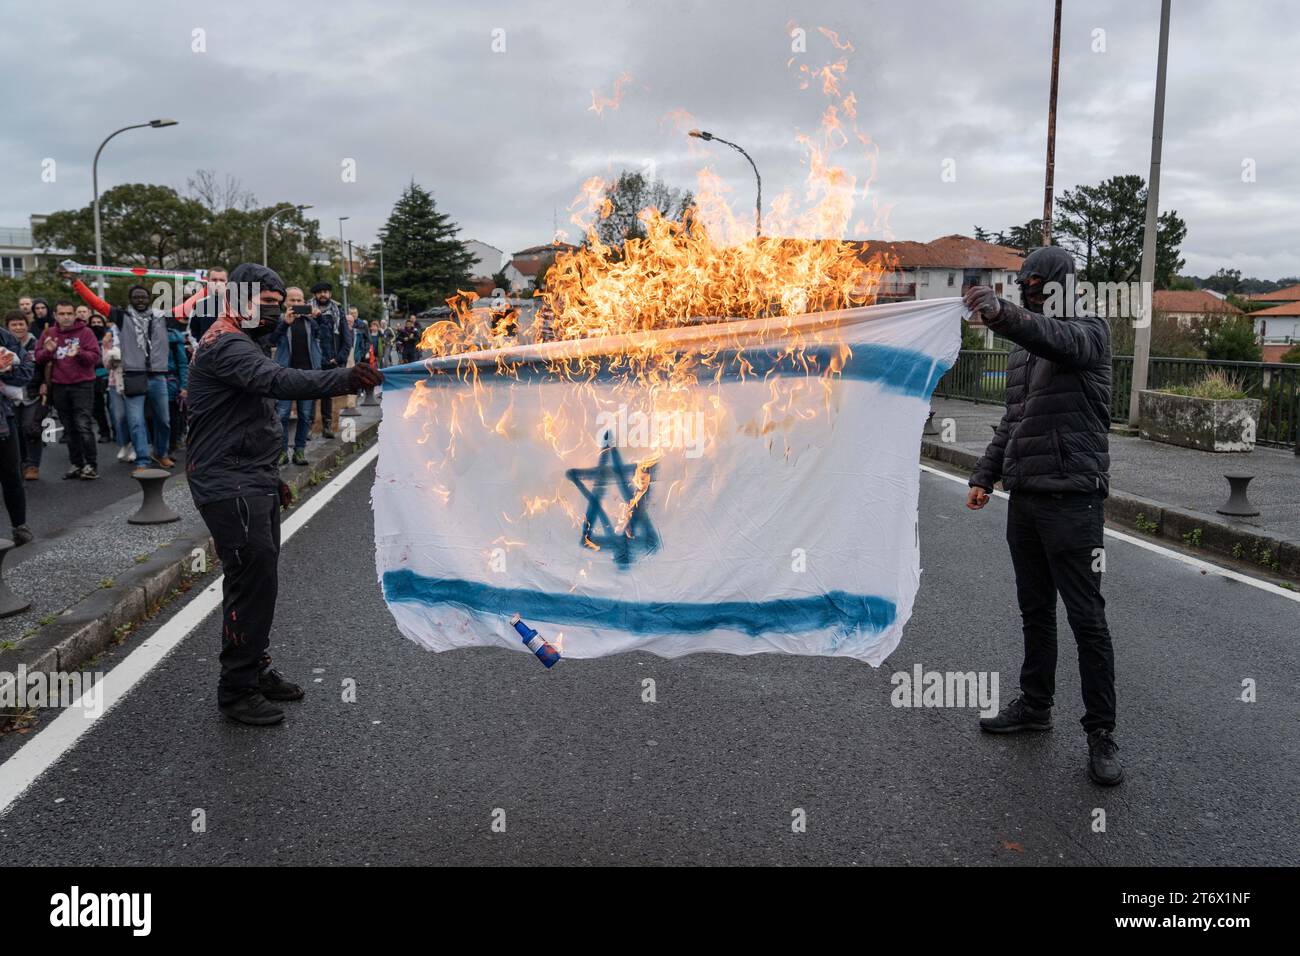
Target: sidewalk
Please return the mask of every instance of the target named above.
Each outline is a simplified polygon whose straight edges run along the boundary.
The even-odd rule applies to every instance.
[[[1259,446],[1249,453],[1209,453],[1111,433],[1111,498],[1107,503],[1107,518],[1140,531],[1182,543],[1196,550],[1214,551],[1219,556],[1246,561],[1292,580],[1300,580],[1300,458],[1289,449]],[[923,438],[922,455],[968,471],[985,449],[1005,409],[1001,405],[979,404],[962,400],[934,398],[934,425],[941,433]],[[1228,498],[1229,488],[1224,474],[1255,474],[1247,493],[1261,514],[1250,519],[1232,518],[1214,513]],[[942,441],[945,419],[952,419],[953,442]]]
[[[59,530],[5,555],[4,581],[15,593],[33,603],[26,612],[0,620],[0,673],[12,673],[19,662],[30,669],[65,670],[75,668],[107,646],[118,628],[140,622],[185,579],[198,574],[195,549],[202,549],[207,570],[217,566],[206,528],[193,503],[183,471],[175,471],[165,486],[165,501],[181,516],[179,521],[158,525],[130,525],[126,519],[137,510],[142,496],[137,483],[129,478],[133,493],[95,511],[64,515]],[[375,437],[379,420],[379,406],[357,408],[354,442],[314,439],[307,445],[308,466],[284,466],[281,477],[301,494]]]

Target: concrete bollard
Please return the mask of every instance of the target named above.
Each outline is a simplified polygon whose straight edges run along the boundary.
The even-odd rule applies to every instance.
[[[3,580],[3,563],[5,554],[15,547],[14,542],[8,539],[0,538],[0,618],[12,616],[28,610],[31,606],[31,602],[20,597],[11,590]]]
[[[933,408],[930,408],[923,430],[923,435],[927,436],[931,436],[940,434],[938,427],[934,424],[934,417],[935,413]]]
[[[141,485],[143,494],[140,508],[128,518],[128,523],[138,525],[159,524],[179,521],[181,516],[168,506],[164,500],[163,489],[166,480],[172,476],[170,472],[160,469],[144,469],[131,474]]]
[[[1247,487],[1254,475],[1224,475],[1230,486],[1230,494],[1228,500],[1217,509],[1217,513],[1228,516],[1241,517],[1257,516],[1261,513],[1249,500],[1247,494]]]
[[[377,406],[381,403],[377,399],[373,388],[369,388],[364,391],[364,396],[360,404],[366,407],[372,407]]]

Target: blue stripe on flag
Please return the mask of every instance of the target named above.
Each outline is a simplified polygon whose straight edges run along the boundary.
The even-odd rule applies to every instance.
[[[887,390],[928,400],[941,377],[951,367],[937,358],[923,352],[878,344],[864,343],[851,346],[852,352],[840,375],[849,380],[876,382]],[[825,370],[839,351],[837,344],[804,348],[803,359],[798,365],[786,351],[777,346],[719,350],[714,361],[714,367],[699,367],[698,377],[707,384],[716,377],[725,382],[742,378],[760,378],[773,369],[786,374],[802,373],[804,361],[815,370]],[[399,390],[413,387],[418,380],[429,385],[455,385],[463,382],[469,373],[448,369],[429,370],[423,361],[383,369],[385,390]],[[495,363],[480,365],[478,371],[481,381],[489,383],[496,380],[529,384],[560,380],[538,359],[514,366],[508,374],[502,374]],[[602,362],[596,381],[615,380],[622,373],[609,370],[608,362]]]
[[[625,631],[636,634],[695,633],[719,629],[739,631],[754,636],[769,632],[800,633],[834,627],[841,634],[863,629],[879,632],[894,622],[897,608],[893,602],[880,597],[832,591],[820,595],[755,602],[640,602],[503,587],[462,580],[427,577],[406,569],[385,571],[382,579],[385,598],[389,603],[414,603],[431,607],[447,603],[473,612],[507,616],[518,612],[524,619]]]

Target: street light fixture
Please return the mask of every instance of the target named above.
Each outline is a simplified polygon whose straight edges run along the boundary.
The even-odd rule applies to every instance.
[[[130,125],[117,130],[103,140],[96,151],[92,165],[94,235],[95,245],[96,267],[101,269],[103,265],[101,223],[97,171],[98,160],[104,148],[111,139],[125,131],[138,128],[159,128],[178,125],[178,121],[171,119],[155,119],[146,123]],[[102,275],[97,277],[96,283],[100,296],[104,293],[105,281]]]
[[[278,217],[284,214],[295,210],[300,211],[313,208],[311,204],[300,204],[296,205],[285,203],[278,210],[268,217],[264,224],[262,242],[263,250],[263,266],[269,266],[268,247],[269,225]]]
[[[753,169],[757,184],[756,213],[756,236],[761,237],[761,210],[762,206],[761,191],[761,177],[754,161],[746,151],[738,145],[714,135],[707,131],[692,128],[687,135],[706,141],[716,141],[732,148],[745,157]]]

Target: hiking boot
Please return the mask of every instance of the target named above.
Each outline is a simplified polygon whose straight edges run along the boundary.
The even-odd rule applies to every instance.
[[[1052,729],[1051,708],[1038,710],[1027,705],[1021,697],[1017,697],[1000,710],[998,714],[990,718],[981,718],[979,722],[981,730],[991,733],[1011,733],[1025,730],[1046,731]]]
[[[13,527],[12,537],[15,547],[21,546],[31,542],[35,538],[34,534],[26,524]]]
[[[1119,784],[1123,778],[1122,767],[1118,757],[1118,745],[1114,740],[1111,732],[1107,730],[1096,730],[1088,734],[1089,757],[1088,764],[1088,775],[1093,782],[1103,786],[1113,786]]]
[[[82,467],[73,465],[63,476],[64,480],[74,479],[78,479],[81,477]]]
[[[269,702],[260,692],[254,691],[229,704],[219,705],[221,712],[232,721],[255,726],[265,726],[280,723],[284,718],[284,712]]]
[[[90,464],[87,464],[82,467],[80,474],[80,478],[84,480],[96,480],[99,476],[96,467]]]
[[[168,455],[164,455],[157,458],[157,465],[164,469],[172,469],[176,467],[175,461]]]
[[[285,679],[278,671],[272,668],[268,668],[259,674],[259,690],[262,696],[271,701],[295,701],[302,700],[305,695],[304,689],[298,685]]]
[[[278,463],[279,466],[284,466],[289,464],[290,460],[289,456],[287,451],[282,451],[281,455],[279,456]]]
[[[309,463],[304,449],[299,448],[294,450],[293,463],[296,466],[307,466]]]
[[[34,481],[39,480],[39,469],[35,466],[31,466],[29,465],[24,468],[23,476],[25,481]]]

